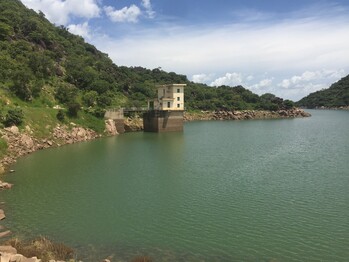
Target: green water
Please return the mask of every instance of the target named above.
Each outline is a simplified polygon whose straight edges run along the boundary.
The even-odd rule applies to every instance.
[[[133,133],[39,152],[20,159],[13,168],[17,171],[4,179],[15,184],[12,190],[1,192],[0,197],[7,215],[6,221],[1,223],[13,232],[26,237],[44,235],[73,246],[84,261],[98,261],[110,255],[113,261],[127,261],[137,255],[148,255],[158,261],[349,261],[349,111],[312,111],[312,118],[283,120],[199,122],[186,123],[184,133],[153,134],[149,133]]]

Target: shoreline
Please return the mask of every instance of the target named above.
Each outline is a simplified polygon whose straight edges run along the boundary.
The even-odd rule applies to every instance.
[[[185,113],[184,117],[184,121],[188,122],[193,121],[204,120],[208,121],[215,120],[257,120],[280,119],[299,118],[306,117],[310,117],[311,114],[299,108],[294,108],[286,110],[271,111],[263,110],[230,110],[208,111],[201,111],[197,112]]]

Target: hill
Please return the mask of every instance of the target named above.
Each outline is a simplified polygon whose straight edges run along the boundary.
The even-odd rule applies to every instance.
[[[348,75],[337,82],[333,84],[327,89],[315,92],[310,94],[302,99],[296,103],[299,106],[310,108],[318,108],[323,107],[328,108],[332,108],[349,107],[349,75]]]
[[[46,19],[44,14],[28,9],[18,0],[1,0],[0,5],[0,109],[1,123],[6,126],[14,123],[21,124],[17,120],[21,118],[26,123],[36,123],[39,118],[41,125],[52,124],[56,119],[57,110],[52,107],[63,108],[58,118],[62,120],[73,118],[82,125],[86,125],[98,131],[102,130],[101,122],[105,109],[111,107],[145,106],[147,99],[155,97],[155,88],[156,84],[179,83],[187,83],[185,93],[187,110],[246,109],[261,109],[276,110],[289,107],[293,105],[291,101],[285,101],[270,94],[259,96],[241,86],[235,87],[222,86],[215,88],[202,84],[197,84],[189,81],[186,76],[170,72],[166,72],[158,68],[152,70],[140,67],[116,66],[106,54],[101,52],[92,45],[85,42],[83,38],[72,34],[63,26],[55,26]],[[36,128],[43,130],[40,126]]]

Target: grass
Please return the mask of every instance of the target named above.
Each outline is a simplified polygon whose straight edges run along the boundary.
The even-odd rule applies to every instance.
[[[6,141],[4,139],[0,138],[0,158],[1,158],[6,154],[8,146]]]
[[[50,132],[52,128],[56,126],[58,122],[56,115],[58,111],[56,109],[41,107],[23,107],[22,109],[25,117],[24,121],[24,125],[29,125],[35,136],[41,138],[48,137],[50,136]]]
[[[100,118],[98,118],[81,110],[78,114],[78,118],[67,118],[66,116],[66,120],[70,119],[69,120],[70,122],[74,122],[74,123],[86,128],[89,128],[95,131],[100,134],[104,133],[105,125],[104,119]]]

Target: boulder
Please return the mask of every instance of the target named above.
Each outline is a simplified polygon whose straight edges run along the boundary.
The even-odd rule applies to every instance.
[[[111,119],[107,119],[106,121],[105,119],[105,132],[110,135],[116,135],[118,134],[117,129],[115,123],[115,121]]]
[[[21,145],[29,149],[32,149],[34,145],[34,143],[31,137],[25,134],[24,133],[21,137],[20,141]]]
[[[6,253],[13,254],[17,254],[17,252],[16,248],[15,248],[11,246],[0,246],[0,253]]]
[[[2,220],[6,217],[4,212],[1,208],[0,210],[0,220]]]
[[[19,134],[19,130],[17,126],[10,126],[12,127],[5,128],[5,130],[13,134]]]
[[[10,234],[12,232],[8,230],[7,231],[1,232],[0,233],[0,238],[4,237]]]

